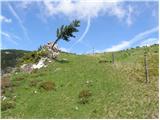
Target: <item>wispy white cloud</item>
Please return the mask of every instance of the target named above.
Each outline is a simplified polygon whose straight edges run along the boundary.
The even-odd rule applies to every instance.
[[[26,9],[30,8],[30,7],[36,0],[35,1],[31,0],[24,0],[23,2],[23,0],[19,3],[21,4],[17,4],[17,7],[22,9]]]
[[[154,44],[158,44],[159,42],[158,38],[149,38],[140,43],[141,48],[143,46],[149,46]]]
[[[10,36],[13,36],[11,37],[17,40],[21,40],[23,39],[18,36],[12,33],[10,33]]]
[[[146,37],[150,37],[148,36],[154,33],[157,32],[158,32],[159,28],[157,27],[150,29],[138,34],[139,35],[137,35],[132,39],[130,40],[130,44],[137,43],[135,42],[148,38]]]
[[[128,25],[129,26],[131,26],[133,23],[133,19],[132,15],[133,15],[135,11],[132,6],[129,5],[128,7],[128,11],[127,15],[126,22]]]
[[[0,32],[1,34],[2,35],[6,37],[10,37],[8,33],[2,32]]]
[[[110,48],[108,48],[104,50],[102,50],[102,52],[105,51],[109,52],[114,51],[122,50],[127,48],[134,44],[138,45],[142,45],[143,43],[143,45],[149,43],[147,44],[151,44],[155,42],[155,40],[158,40],[156,38],[152,39],[149,38],[148,40],[148,38],[150,35],[156,32],[158,32],[158,27],[157,27],[150,29],[138,34],[130,40],[126,41],[122,41],[120,44],[114,45]],[[145,38],[146,40],[143,42],[143,41]]]
[[[121,50],[127,47],[129,47],[130,43],[129,41],[122,41],[120,44],[114,45],[110,48],[105,49],[104,51],[110,52],[115,51]]]
[[[58,48],[62,51],[67,52],[69,52],[69,50],[63,47]]]
[[[12,21],[12,19],[10,18],[8,18],[2,15],[0,15],[0,22],[3,23],[3,22],[6,23],[11,23]]]
[[[122,3],[118,1],[120,0],[115,0],[110,2],[106,2],[106,0],[84,0],[74,1],[74,2],[71,0],[62,0],[58,2],[48,1],[43,1],[44,9],[46,15],[49,16],[59,15],[62,14],[70,18],[75,18],[84,20],[88,20],[88,18],[92,18],[100,16],[98,15],[106,14],[110,16],[114,16],[118,18],[120,20],[125,19],[126,14],[127,16],[128,8],[124,8],[123,4],[120,4]]]
[[[12,43],[16,45],[18,45],[18,42],[13,38],[18,38],[16,37],[20,38],[19,37],[15,35],[13,36],[12,36],[9,34],[5,32],[2,32],[1,30],[0,34],[6,38],[6,40],[7,40]],[[3,40],[3,39],[2,38],[2,40]]]
[[[69,51],[71,51],[72,48],[77,44],[82,41],[87,34],[89,30],[91,24],[90,23],[90,18],[88,18],[88,20],[86,28],[84,32],[78,40],[70,47]]]
[[[16,12],[13,7],[9,4],[8,5],[8,6],[11,12],[18,21],[21,27],[21,29],[22,29],[25,36],[28,41],[30,41],[30,39],[26,28],[23,23],[21,19]]]
[[[38,7],[44,11],[41,11],[40,9],[41,14],[43,14],[50,17],[58,15],[58,16],[63,15],[67,16],[68,18],[75,19],[88,20],[88,18],[94,18],[104,14],[106,14],[110,16],[114,16],[118,18],[120,20],[125,19],[128,11],[128,8],[124,6],[123,7],[122,1],[124,0],[112,0],[108,1],[104,0],[43,0],[35,0],[33,1],[24,1],[17,5],[19,8],[26,9],[30,8],[33,4],[37,3]]]

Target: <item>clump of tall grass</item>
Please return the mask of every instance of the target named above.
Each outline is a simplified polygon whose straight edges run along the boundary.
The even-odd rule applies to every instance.
[[[4,111],[15,107],[16,105],[14,101],[10,100],[3,100],[5,101],[1,101],[1,110]]]
[[[80,90],[79,97],[80,101],[78,102],[81,104],[85,104],[89,102],[89,98],[93,95],[92,94],[90,90],[82,90],[81,92]]]
[[[121,72],[124,72],[126,76],[126,78],[127,76],[129,80],[135,80],[141,82],[145,82],[145,71],[144,56],[142,55],[138,57],[136,62],[131,63],[117,62],[113,65],[113,69],[117,70]],[[155,52],[154,54],[152,53],[153,54],[149,53],[147,55],[147,62],[149,74],[149,78],[157,77],[158,75],[158,69],[159,69],[157,64],[158,62],[158,54],[157,56]]]
[[[115,69],[124,73],[126,73],[123,75],[126,75],[126,78],[127,76],[129,80],[135,80],[140,82],[144,82],[145,80],[144,68],[143,67],[140,63],[126,63],[116,62],[114,65],[114,69]]]
[[[56,86],[54,82],[52,81],[44,81],[46,82],[42,82],[40,85],[40,88],[42,88],[47,91],[54,90],[56,89]]]

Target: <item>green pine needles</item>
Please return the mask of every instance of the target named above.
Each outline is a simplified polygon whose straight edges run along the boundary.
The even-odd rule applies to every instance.
[[[76,32],[80,31],[76,28],[80,26],[80,21],[79,20],[76,20],[72,21],[72,23],[68,25],[64,26],[63,24],[60,28],[57,28],[57,36],[56,34],[57,38],[53,44],[52,49],[56,43],[61,39],[65,40],[66,41],[70,41],[69,38],[72,37],[76,37],[72,34],[75,32]]]

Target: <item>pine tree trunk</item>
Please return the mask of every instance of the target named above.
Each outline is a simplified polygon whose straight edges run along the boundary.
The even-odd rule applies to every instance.
[[[144,61],[145,69],[145,73],[146,83],[150,82],[149,81],[149,77],[148,68],[147,59],[147,55],[145,53],[144,57]]]
[[[59,40],[59,38],[57,38],[54,43],[53,42],[52,49],[53,49],[55,45]]]

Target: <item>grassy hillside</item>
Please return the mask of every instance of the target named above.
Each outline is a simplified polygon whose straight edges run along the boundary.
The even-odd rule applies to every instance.
[[[3,71],[7,71],[5,70],[9,67],[15,67],[17,63],[19,58],[21,58],[24,54],[30,52],[28,51],[21,50],[9,49],[4,49],[6,50],[1,50],[1,68]]]
[[[71,54],[61,53],[57,61],[50,63],[48,67],[33,71],[31,74],[23,73],[13,74],[11,77],[14,87],[12,93],[8,91],[4,94],[8,98],[2,102],[2,118],[158,118],[158,105],[159,107],[158,98],[158,63],[159,59],[158,52],[158,46],[149,47],[148,61],[149,63],[149,73],[150,83],[145,83],[145,79],[143,57],[143,48],[132,49],[124,51],[115,52],[115,64],[108,62],[102,63],[104,62],[98,63],[103,60],[110,61],[111,59],[111,53],[106,53],[91,55],[75,55]],[[10,109],[7,109],[6,105],[11,106]]]

